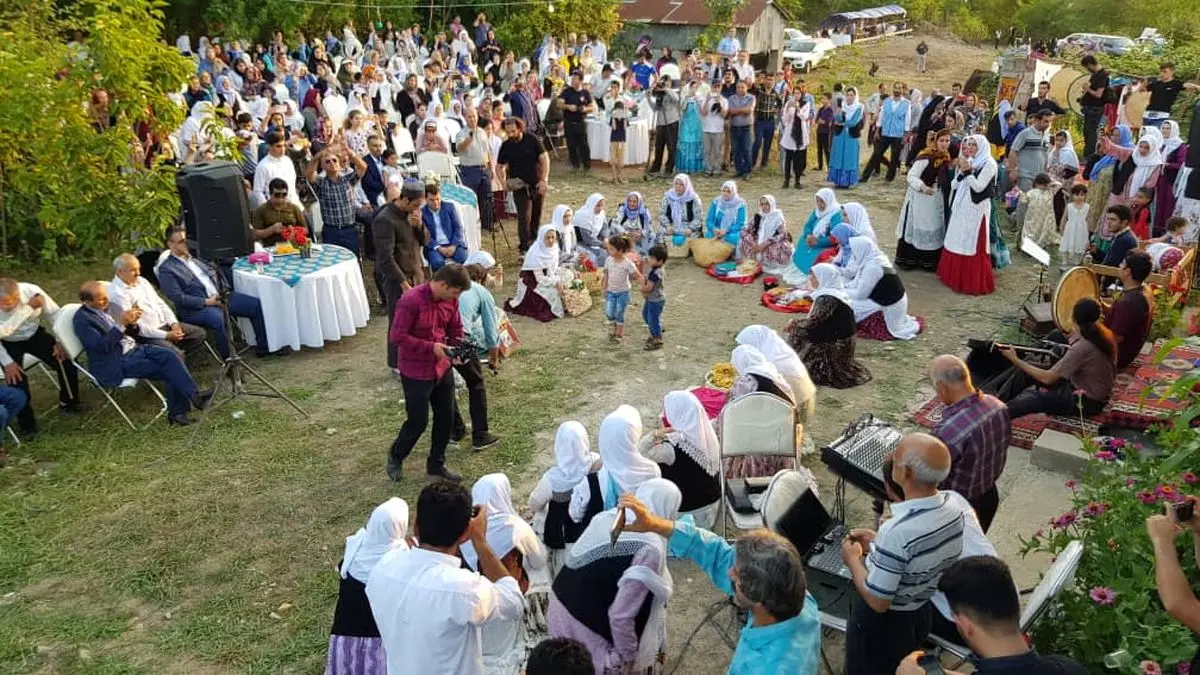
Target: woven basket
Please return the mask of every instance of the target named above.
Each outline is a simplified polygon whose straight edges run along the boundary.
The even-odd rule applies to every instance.
[[[590,309],[592,305],[592,298],[590,292],[586,289],[568,289],[563,291],[562,296],[564,311],[569,316],[578,316]]]
[[[582,272],[579,276],[584,283],[588,291],[592,293],[603,292],[603,271],[592,271]]]

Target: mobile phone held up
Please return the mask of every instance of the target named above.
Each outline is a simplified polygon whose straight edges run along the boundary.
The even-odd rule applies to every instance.
[[[1176,521],[1182,524],[1185,524],[1192,520],[1195,512],[1195,501],[1188,499],[1185,501],[1179,502],[1172,505],[1173,514]]]
[[[923,669],[925,673],[932,675],[945,675],[945,672],[938,658],[934,654],[924,653],[918,660],[917,664]]]
[[[622,507],[618,509],[610,530],[610,544],[614,549],[619,537],[623,531],[626,523],[626,509]]]

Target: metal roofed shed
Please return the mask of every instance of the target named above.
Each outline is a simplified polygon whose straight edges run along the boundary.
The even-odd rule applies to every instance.
[[[907,11],[900,5],[887,5],[878,7],[854,11],[839,12],[830,15],[820,23],[820,28],[823,32],[835,30],[843,34],[849,34],[854,42],[896,35],[905,34],[911,32],[907,24]]]

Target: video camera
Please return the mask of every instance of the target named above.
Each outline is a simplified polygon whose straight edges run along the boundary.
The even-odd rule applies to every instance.
[[[457,346],[451,347],[446,352],[448,358],[452,360],[461,360],[469,358],[478,354],[481,349],[469,340],[465,340]]]

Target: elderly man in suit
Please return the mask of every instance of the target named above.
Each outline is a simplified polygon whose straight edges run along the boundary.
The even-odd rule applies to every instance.
[[[228,359],[230,355],[230,342],[221,308],[223,302],[219,293],[218,272],[210,265],[190,254],[184,228],[173,228],[166,235],[166,246],[170,253],[157,269],[161,290],[173,304],[180,320],[212,331],[216,348],[222,359]],[[256,297],[232,291],[228,298],[230,316],[246,318],[251,322],[257,343],[256,352],[260,357],[269,354],[261,303]],[[285,346],[276,353],[289,353],[291,349]]]
[[[87,354],[89,370],[102,387],[117,387],[124,378],[161,379],[166,385],[168,408],[168,423],[176,425],[186,425],[193,422],[188,416],[189,408],[205,409],[213,396],[212,389],[200,391],[177,352],[171,349],[152,345],[138,346],[134,339],[142,313],[141,309],[127,309],[115,319],[108,314],[109,302],[107,290],[100,281],[88,281],[80,289],[80,299],[83,304],[73,318],[73,327],[79,340]]]
[[[425,186],[425,203],[421,210],[422,221],[426,231],[425,257],[431,270],[435,272],[449,262],[465,263],[468,253],[463,229],[454,204],[444,201],[439,186],[435,184]]]

